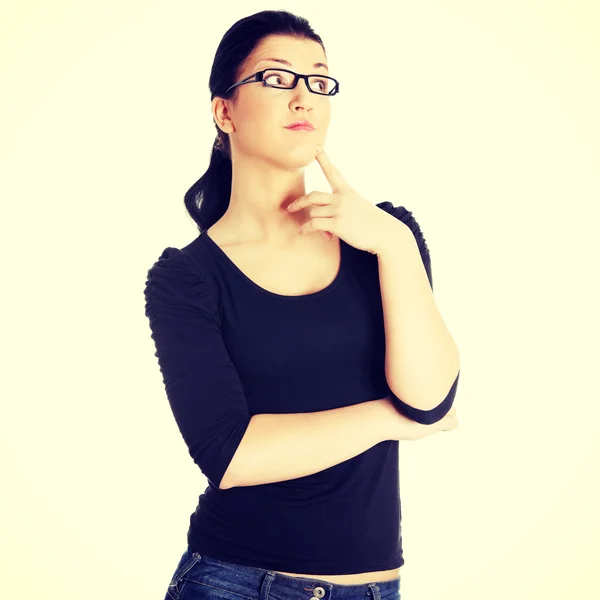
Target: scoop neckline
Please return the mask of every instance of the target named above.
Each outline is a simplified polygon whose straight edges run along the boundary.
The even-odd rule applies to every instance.
[[[345,242],[339,237],[340,251],[340,262],[337,273],[335,277],[330,284],[320,290],[306,294],[294,295],[279,294],[262,287],[244,273],[212,238],[208,234],[208,227],[200,235],[201,239],[203,236],[208,241],[209,245],[215,249],[220,257],[246,282],[251,285],[254,289],[264,294],[281,299],[295,300],[310,299],[322,296],[328,293],[336,288],[341,280],[345,266],[345,254],[344,250]]]

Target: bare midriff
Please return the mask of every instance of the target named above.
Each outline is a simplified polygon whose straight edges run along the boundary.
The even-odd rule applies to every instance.
[[[400,577],[402,566],[395,569],[362,573],[338,575],[326,575],[300,574],[277,571],[275,572],[290,576],[297,577],[320,579],[328,581],[335,584],[351,585],[372,583],[391,580]]]

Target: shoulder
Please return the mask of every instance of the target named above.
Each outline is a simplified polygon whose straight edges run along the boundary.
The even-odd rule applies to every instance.
[[[404,223],[412,232],[417,244],[421,257],[431,288],[433,289],[432,273],[430,252],[424,236],[419,225],[412,212],[407,209],[403,206],[394,206],[390,201],[386,201],[377,204],[376,206],[385,211]]]
[[[183,317],[184,312],[196,312],[202,310],[212,311],[214,304],[210,287],[208,281],[197,262],[184,250],[173,247],[166,247],[147,271],[144,292],[146,304],[146,316],[151,317],[159,317],[177,320]]]

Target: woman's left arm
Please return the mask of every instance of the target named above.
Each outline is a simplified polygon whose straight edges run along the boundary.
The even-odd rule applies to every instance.
[[[287,206],[288,210],[295,211],[306,208],[310,219],[300,227],[299,233],[304,234],[318,231],[328,239],[335,235],[356,248],[377,255],[382,302],[384,311],[386,346],[385,369],[387,384],[393,394],[404,404],[403,411],[414,420],[423,423],[432,423],[442,418],[453,402],[458,378],[459,364],[458,350],[437,308],[432,292],[429,253],[419,227],[409,211],[403,207],[393,207],[390,201],[374,205],[355,191],[331,162],[325,151],[321,149],[315,155],[332,189],[332,193],[313,191],[296,199]]]
[[[429,252],[423,239],[418,225],[409,212],[399,206],[393,211],[403,211],[410,216],[406,223],[401,220],[388,220],[389,228],[381,232],[377,252],[379,278],[384,315],[386,346],[385,367],[386,379],[391,391],[406,404],[418,410],[430,411],[442,403],[458,376],[460,367],[458,349],[445,324],[436,304],[432,287]]]

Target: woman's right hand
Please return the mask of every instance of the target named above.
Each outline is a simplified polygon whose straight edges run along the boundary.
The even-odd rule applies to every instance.
[[[447,431],[455,429],[458,425],[458,421],[456,415],[456,407],[452,406],[447,413],[441,420],[429,425],[422,424],[414,421],[403,415],[389,397],[385,398],[391,418],[387,423],[389,435],[387,439],[396,440],[415,440],[423,438],[439,431]]]

